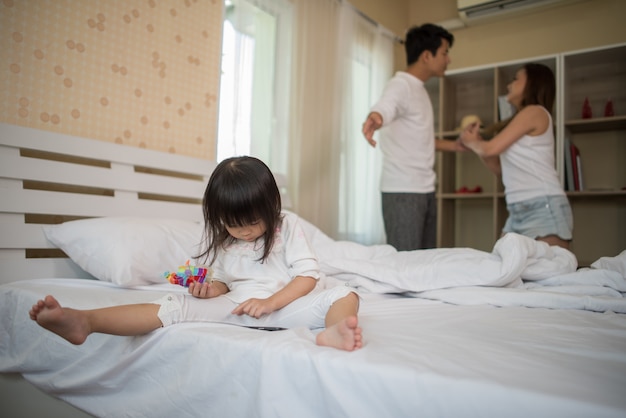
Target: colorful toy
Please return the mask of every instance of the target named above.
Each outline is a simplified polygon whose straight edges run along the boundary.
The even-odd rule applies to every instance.
[[[207,266],[191,266],[188,259],[185,264],[179,267],[177,272],[165,272],[164,275],[170,283],[188,287],[190,283],[195,282],[204,283],[205,281],[212,282],[213,274],[213,270]]]

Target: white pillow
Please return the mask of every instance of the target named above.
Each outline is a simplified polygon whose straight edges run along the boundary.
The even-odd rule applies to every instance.
[[[62,250],[77,264],[84,270],[100,280],[112,282],[124,286],[133,286],[168,282],[163,273],[176,270],[188,260],[199,254],[203,229],[203,225],[195,222],[172,219],[158,219],[127,217],[105,217],[66,222],[62,224],[43,227],[46,236],[51,242]]]

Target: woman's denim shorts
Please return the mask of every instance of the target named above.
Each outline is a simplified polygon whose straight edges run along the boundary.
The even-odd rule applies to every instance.
[[[503,229],[503,233],[510,232],[514,232],[534,239],[551,235],[555,235],[564,240],[571,240],[573,228],[573,216],[570,204],[566,196],[560,195],[553,196],[544,196],[523,201],[512,203],[507,205],[509,216]]]

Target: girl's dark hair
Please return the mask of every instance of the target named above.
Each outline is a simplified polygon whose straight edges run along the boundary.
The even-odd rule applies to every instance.
[[[269,255],[274,243],[275,231],[281,220],[281,200],[280,193],[271,170],[259,159],[247,156],[226,159],[217,165],[210,178],[203,197],[203,210],[205,226],[204,241],[206,250],[196,258],[205,258],[211,264],[215,261],[217,253],[225,248],[236,240],[226,230],[225,225],[236,227],[250,225],[257,222],[262,221],[266,228],[263,238],[263,254],[258,261],[264,262]]]
[[[454,36],[444,28],[434,24],[427,23],[420,26],[414,26],[407,32],[404,44],[406,55],[407,65],[411,65],[417,61],[422,52],[428,50],[435,56],[442,43],[442,39],[446,39],[452,48],[454,40]]]
[[[531,105],[538,105],[542,106],[548,110],[548,112],[552,112],[556,93],[556,84],[554,75],[551,69],[543,64],[535,63],[526,63],[521,68],[525,70],[526,76],[526,82],[520,107],[520,110],[526,106]],[[511,116],[513,117],[495,123],[484,130],[485,137],[494,136],[506,127],[515,115]]]

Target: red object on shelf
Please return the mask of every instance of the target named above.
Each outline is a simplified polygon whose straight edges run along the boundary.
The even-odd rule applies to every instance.
[[[586,97],[583,104],[581,117],[584,119],[588,119],[593,117],[592,112],[592,111],[588,98]]]
[[[464,194],[469,193],[480,193],[483,191],[482,187],[479,185],[472,189],[470,189],[466,186],[463,186],[456,190],[456,193]]]
[[[604,114],[605,117],[610,117],[615,115],[614,110],[613,103],[612,99],[609,99],[605,105]]]

